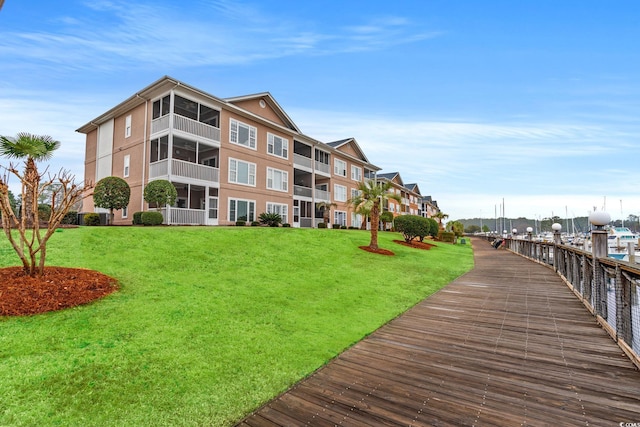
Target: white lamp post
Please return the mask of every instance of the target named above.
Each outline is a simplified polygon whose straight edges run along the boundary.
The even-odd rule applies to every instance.
[[[589,221],[594,227],[591,232],[592,239],[593,271],[593,298],[595,311],[604,318],[607,319],[607,294],[604,273],[600,266],[599,258],[606,258],[608,255],[608,233],[604,228],[611,220],[610,215],[604,211],[594,211],[589,216]]]
[[[558,245],[561,244],[561,233],[560,233],[562,228],[561,224],[557,223],[553,223],[551,227],[553,231],[553,233],[554,243]]]
[[[529,226],[529,227],[526,228],[527,234],[528,234],[528,238],[531,242],[532,238],[532,236],[533,228]]]
[[[594,258],[605,257],[608,255],[608,234],[604,227],[606,225],[610,222],[611,218],[609,213],[604,211],[594,211],[589,216],[589,221],[594,227],[592,230],[592,253]]]

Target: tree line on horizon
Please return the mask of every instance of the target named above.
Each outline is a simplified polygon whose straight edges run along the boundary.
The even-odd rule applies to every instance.
[[[462,219],[456,220],[464,225],[464,229],[466,233],[473,233],[483,231],[487,232],[494,231],[502,232],[504,229],[510,234],[514,228],[518,230],[518,234],[525,234],[527,227],[532,227],[534,233],[552,232],[552,223],[558,223],[562,225],[562,232],[575,233],[586,233],[590,231],[591,227],[587,216],[579,217],[568,219],[555,216],[538,220],[521,217],[517,218],[478,218]],[[619,227],[623,226],[627,227],[634,232],[640,232],[640,216],[631,214],[624,221],[620,219],[610,222],[611,226]]]

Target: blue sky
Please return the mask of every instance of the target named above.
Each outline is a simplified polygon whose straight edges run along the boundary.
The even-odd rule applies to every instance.
[[[606,208],[614,219],[640,214],[640,2],[581,0],[494,1],[490,0],[340,1],[307,2],[280,0],[247,1],[215,0],[170,1],[68,0],[63,2],[7,0],[0,12],[0,135],[12,136],[22,131],[50,135],[63,143],[48,167],[54,173],[62,166],[83,179],[84,137],[75,130],[162,76],[169,75],[216,96],[227,97],[269,91],[305,134],[325,142],[354,136],[372,163],[389,172],[399,172],[405,183],[417,182],[423,195],[431,195],[450,218],[493,217],[503,201],[507,217],[585,216],[595,208]]]

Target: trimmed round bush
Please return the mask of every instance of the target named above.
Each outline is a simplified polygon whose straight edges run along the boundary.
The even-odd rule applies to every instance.
[[[84,215],[84,225],[89,226],[99,226],[100,224],[100,218],[99,214],[95,213],[88,213]]]
[[[283,223],[282,226],[283,227],[287,228],[292,226],[290,225],[292,224],[287,223]]]
[[[161,225],[163,221],[163,217],[161,213],[159,212],[153,211],[149,211],[151,212],[142,212],[141,216],[141,220],[142,224],[146,226],[150,226]]]
[[[142,223],[142,211],[138,211],[140,212],[135,212],[133,215],[133,225],[141,225]]]
[[[323,222],[321,224],[320,222],[317,226],[318,229],[325,229],[327,228],[327,224]]]
[[[70,211],[66,213],[61,222],[62,224],[71,225],[77,225],[78,223],[78,212],[76,211]]]
[[[235,225],[238,226],[244,226],[246,225],[246,221],[241,220],[237,220],[239,221],[236,221]]]

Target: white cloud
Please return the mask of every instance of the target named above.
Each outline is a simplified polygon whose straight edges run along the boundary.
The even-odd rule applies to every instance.
[[[411,43],[438,36],[439,33],[414,28],[404,17],[391,17],[345,28],[337,28],[330,32],[315,31],[304,23],[281,17],[270,15],[268,11],[228,1],[211,1],[194,4],[190,14],[185,14],[181,5],[176,4],[169,7],[158,4],[133,3],[113,0],[85,3],[99,14],[81,21],[71,16],[55,17],[59,27],[55,32],[38,29],[28,32],[0,32],[0,54],[14,59],[79,69],[97,69],[108,70],[128,68],[133,64],[152,66],[170,63],[173,67],[238,64],[302,54],[323,55],[366,50],[384,49],[397,44]]]

